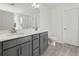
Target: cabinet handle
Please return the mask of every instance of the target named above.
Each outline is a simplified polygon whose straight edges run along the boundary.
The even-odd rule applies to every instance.
[[[20,56],[22,56],[22,47],[20,47]]]
[[[20,49],[18,47],[17,52],[17,56],[20,56]]]
[[[36,38],[33,40],[38,40],[40,38]]]

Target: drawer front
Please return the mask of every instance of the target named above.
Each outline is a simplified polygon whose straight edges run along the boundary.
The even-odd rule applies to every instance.
[[[39,34],[34,34],[33,36],[33,40],[39,38]]]
[[[33,56],[39,56],[39,48],[38,48],[33,51]]]
[[[39,39],[38,38],[34,40],[33,41],[33,49],[37,48],[38,46],[39,48]]]
[[[31,41],[32,40],[32,36],[26,36],[28,37],[19,38],[13,39],[15,40],[5,41],[3,43],[3,49],[5,49],[15,46],[19,44],[21,44],[30,40]]]
[[[41,35],[39,36],[43,36],[47,35],[48,37],[48,32],[44,32],[39,34]]]

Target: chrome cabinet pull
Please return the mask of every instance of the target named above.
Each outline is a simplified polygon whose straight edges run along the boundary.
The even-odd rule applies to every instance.
[[[20,47],[20,56],[22,56],[22,47]]]
[[[20,56],[20,48],[18,48],[17,51],[17,56]]]

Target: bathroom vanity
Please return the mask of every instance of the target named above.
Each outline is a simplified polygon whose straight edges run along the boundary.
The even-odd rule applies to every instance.
[[[5,37],[6,36],[1,37],[3,36],[0,37],[0,56],[38,56],[43,54],[46,50],[48,46],[48,31],[35,31],[37,32],[33,31],[33,32],[29,30],[30,31],[25,31],[27,32],[23,31],[26,33],[22,34],[9,34],[9,35]],[[1,40],[2,37],[4,39]]]
[[[14,4],[14,6],[13,6],[10,4],[3,4],[5,5],[9,7],[9,6],[13,7],[16,11],[16,12],[12,11],[7,11],[6,9],[4,10],[0,10],[0,56],[38,56],[43,54],[46,50],[48,46],[48,31],[47,29],[49,28],[40,28],[43,26],[40,26],[40,8],[37,9],[37,8],[34,9],[29,2],[29,4],[26,3],[24,4],[19,3],[21,4],[16,3],[18,4]],[[17,11],[16,8],[17,5],[17,8],[21,6],[25,6],[23,5],[28,5],[26,9],[26,6],[20,9],[23,9],[22,12],[18,12],[19,10]],[[24,10],[25,13],[22,13],[25,8],[25,12]],[[30,8],[30,9],[28,8],[29,6]]]

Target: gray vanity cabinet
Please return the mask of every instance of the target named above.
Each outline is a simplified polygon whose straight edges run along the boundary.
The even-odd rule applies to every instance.
[[[0,57],[1,55],[1,50],[0,52]]]
[[[40,33],[40,55],[44,53],[44,52],[48,47],[48,32],[42,32],[44,33]]]
[[[0,56],[38,56],[43,54],[47,48],[48,46],[48,32],[41,32],[43,33],[39,33],[31,35],[30,35],[23,37],[13,39],[0,42]]]
[[[19,56],[20,54],[20,46],[16,46],[16,47],[11,48],[4,51],[3,52],[3,56]]]
[[[2,45],[0,41],[0,57],[1,55],[2,49]]]
[[[15,47],[8,49],[4,51],[3,52],[3,56],[32,56],[32,48],[30,40],[29,42],[27,42],[21,45],[19,45]]]
[[[33,42],[29,41],[25,43],[20,46],[21,47],[20,50],[20,56],[32,56],[32,43]]]
[[[17,38],[13,40],[3,42],[3,56],[31,56],[32,54],[32,36],[30,34],[30,36],[19,38]]]
[[[39,39],[39,34],[34,34],[33,37],[33,43],[32,41],[33,45],[33,50],[32,48],[33,52],[33,56],[39,56],[39,42],[40,44]]]

